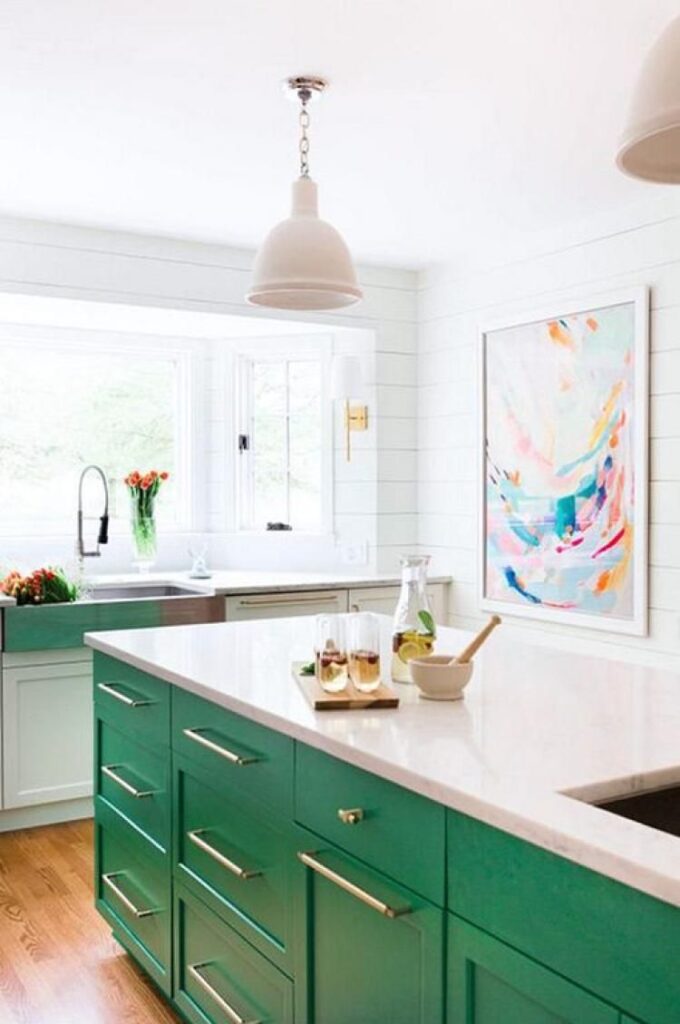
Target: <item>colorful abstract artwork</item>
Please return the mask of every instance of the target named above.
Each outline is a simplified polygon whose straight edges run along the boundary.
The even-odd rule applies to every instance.
[[[483,436],[484,444],[482,596],[484,607],[641,634],[646,629],[646,422],[647,362],[646,295],[637,291],[629,300],[574,311],[483,332]]]

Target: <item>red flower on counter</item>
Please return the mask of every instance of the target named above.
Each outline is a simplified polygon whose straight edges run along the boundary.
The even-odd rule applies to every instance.
[[[24,577],[18,570],[11,571],[0,583],[0,592],[15,599],[18,605],[33,604],[63,603],[75,601],[79,594],[79,589],[76,584],[70,581],[62,569],[57,567],[39,568]]]

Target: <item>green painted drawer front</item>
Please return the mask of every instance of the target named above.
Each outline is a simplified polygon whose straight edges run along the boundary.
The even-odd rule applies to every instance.
[[[103,823],[106,813],[100,804],[97,808],[95,892],[97,907],[112,927],[114,934],[165,992],[171,992],[171,896],[170,875],[161,857],[144,855],[141,840],[130,844],[123,838],[120,827],[106,828]]]
[[[170,799],[169,786],[170,780],[169,757],[151,751],[99,717],[96,721],[96,745],[97,777],[96,792],[134,828],[138,830],[163,853],[169,851],[170,839]]]
[[[332,880],[313,867],[300,863],[301,895],[296,905],[300,916],[301,958],[296,977],[296,1020],[308,1024],[442,1024],[444,1011],[444,911],[337,850],[300,829],[300,851],[310,853],[317,867],[333,872]],[[364,897],[380,901],[402,916],[391,918],[363,901],[355,890],[347,891],[345,884],[358,888]]]
[[[195,696],[179,688],[173,688],[173,746],[178,753],[188,757],[211,774],[216,788],[224,786],[227,796],[231,790],[267,803],[282,815],[292,814],[293,764],[293,741],[288,737],[263,727]]]
[[[175,1002],[191,1024],[234,1024],[238,1019],[248,1024],[293,1024],[293,983],[183,887],[177,884],[175,911]]]
[[[167,747],[169,743],[170,713],[170,687],[164,682],[123,662],[95,652],[94,663],[94,696],[99,714],[126,734],[133,734],[147,747]]]
[[[619,1014],[617,1010],[483,932],[448,914],[448,1000],[447,1024],[571,1024],[619,1024]]]
[[[680,946],[680,910],[467,816],[450,812],[448,835],[449,906],[454,911],[494,935],[647,1024],[677,1024],[680,1019],[680,972],[677,965]]]
[[[379,870],[406,884],[439,905],[444,905],[445,833],[445,812],[443,807],[364,771],[298,743],[296,751],[296,817],[298,821]],[[363,816],[356,824],[343,823],[339,812],[359,809]]]
[[[188,759],[175,757],[176,876],[182,878],[190,888],[278,965],[289,971],[292,952],[292,875],[295,865],[295,851],[290,827],[248,802],[246,807],[223,790],[211,789],[212,778],[199,772]]]

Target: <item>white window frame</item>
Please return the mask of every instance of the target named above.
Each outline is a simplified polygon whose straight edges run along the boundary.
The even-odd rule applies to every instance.
[[[177,461],[176,472],[183,485],[177,493],[176,516],[163,525],[164,532],[176,534],[203,527],[202,519],[207,505],[207,477],[204,454],[206,446],[203,396],[206,376],[207,342],[201,339],[162,337],[152,335],[38,326],[0,324],[0,347],[24,347],[37,355],[41,350],[79,352],[92,350],[119,355],[128,351],[132,357],[141,355],[166,359],[171,356],[177,367],[176,385],[175,446]],[[68,535],[74,532],[77,506],[77,490],[73,491],[73,517],[50,520],[18,520],[0,521],[0,537],[43,537]],[[111,535],[122,535],[129,530],[125,515],[111,522]]]
[[[328,393],[333,342],[330,336],[298,337],[284,337],[249,339],[235,347],[233,366],[235,425],[234,451],[234,496],[233,521],[236,532],[251,533],[265,532],[265,528],[253,522],[254,453],[252,448],[240,452],[238,448],[238,437],[242,434],[253,437],[252,383],[252,367],[254,362],[283,362],[312,361],[320,363],[321,371],[321,519],[318,530],[309,532],[294,529],[284,536],[330,536],[333,532],[333,404]]]

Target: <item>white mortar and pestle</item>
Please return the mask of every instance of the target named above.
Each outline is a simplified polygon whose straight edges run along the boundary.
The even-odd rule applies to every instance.
[[[463,691],[469,682],[474,668],[473,657],[492,632],[501,622],[499,615],[493,615],[485,626],[457,656],[443,655],[430,655],[414,658],[408,662],[413,681],[419,687],[422,697],[433,700],[455,700],[463,698]]]

